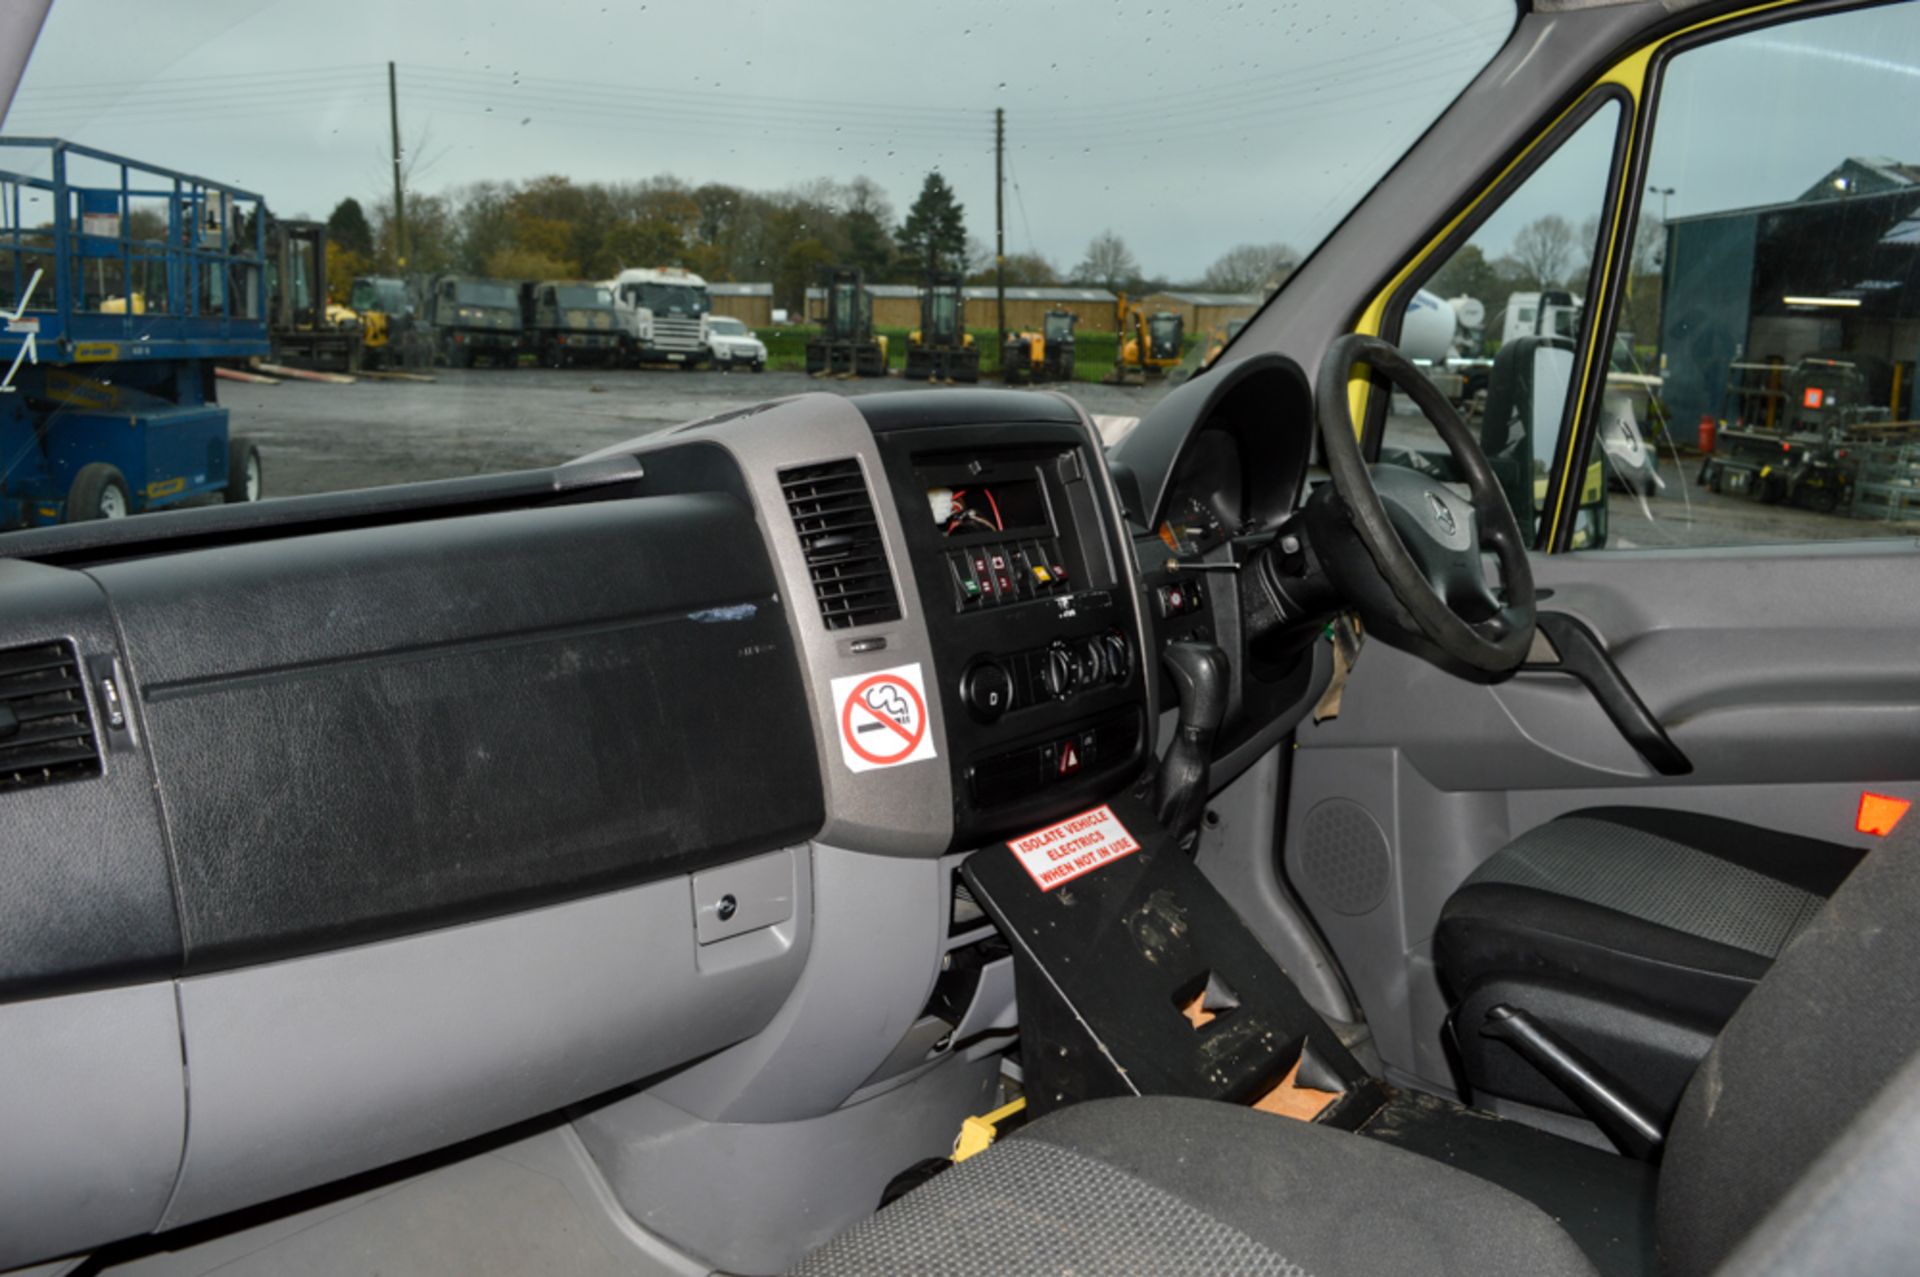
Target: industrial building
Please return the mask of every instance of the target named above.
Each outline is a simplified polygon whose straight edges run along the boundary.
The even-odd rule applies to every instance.
[[[1920,166],[1851,156],[1790,202],[1673,218],[1667,225],[1658,354],[1665,404],[1678,441],[1690,442],[1703,415],[1719,422],[1737,415],[1741,405],[1729,393],[1730,371],[1735,364],[1793,363],[1810,355],[1852,360],[1866,377],[1874,398],[1896,421],[1912,419],[1915,360],[1920,354]]]
[[[1112,332],[1115,327],[1115,295],[1104,289],[1067,286],[1007,287],[1005,325],[1010,332],[1041,330],[1047,311],[1060,308],[1074,312],[1081,332]],[[880,329],[914,329],[920,322],[920,287],[912,284],[870,284],[866,286],[873,299],[873,324]],[[964,288],[969,328],[993,328],[996,288],[988,285],[977,285]],[[819,323],[824,316],[825,300],[823,291],[816,287],[806,290],[808,323]]]
[[[772,322],[773,286],[769,283],[721,283],[709,282],[708,293],[711,300],[711,313],[740,319],[751,328],[768,327]]]
[[[1049,310],[1063,309],[1076,314],[1079,332],[1113,332],[1115,327],[1115,295],[1106,289],[1064,286],[1009,287],[1005,290],[1006,306],[1006,327],[1009,332],[1038,331],[1044,329],[1044,317]],[[981,317],[991,326],[996,292],[992,285],[968,287],[965,291],[971,324],[981,326]]]
[[[1201,334],[1222,329],[1230,322],[1250,318],[1266,298],[1262,293],[1224,293],[1181,290],[1168,290],[1140,298],[1138,304],[1147,312],[1169,311],[1182,315],[1187,334]]]

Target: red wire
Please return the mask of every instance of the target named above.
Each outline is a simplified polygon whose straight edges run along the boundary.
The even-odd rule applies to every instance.
[[[994,513],[996,530],[1004,531],[1004,521],[998,508],[997,503],[990,489],[983,489],[983,494],[988,501]]]

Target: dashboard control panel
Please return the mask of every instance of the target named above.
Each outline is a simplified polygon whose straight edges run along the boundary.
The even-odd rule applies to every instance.
[[[1071,803],[1095,801],[1142,766],[1146,758],[1146,688],[1124,534],[1107,497],[1099,455],[1077,418],[994,425],[934,425],[876,433],[895,502],[901,511],[938,671],[933,679],[942,698],[955,805],[956,845],[971,845],[1052,819]],[[1052,407],[1036,396],[1030,401],[1053,417]]]
[[[1050,537],[1025,541],[993,542],[949,550],[946,557],[953,580],[956,612],[1002,605],[1039,598],[1066,596],[1072,594],[1072,576],[1057,541]]]

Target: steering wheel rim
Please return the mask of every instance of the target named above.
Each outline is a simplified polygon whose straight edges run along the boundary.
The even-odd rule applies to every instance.
[[[1421,636],[1452,658],[1480,671],[1503,674],[1521,665],[1532,645],[1535,625],[1535,588],[1523,536],[1499,481],[1477,439],[1436,385],[1394,346],[1377,337],[1352,332],[1335,340],[1323,356],[1314,388],[1315,413],[1334,487],[1347,509],[1353,527],[1380,576]],[[1393,524],[1360,448],[1352,417],[1348,392],[1350,368],[1361,361],[1408,395],[1439,434],[1467,481],[1472,515],[1466,550],[1477,568],[1480,553],[1489,549],[1496,555],[1505,596],[1494,615],[1475,621],[1463,617],[1442,597]],[[1439,512],[1448,504],[1440,494],[1454,495],[1436,481],[1422,477]]]

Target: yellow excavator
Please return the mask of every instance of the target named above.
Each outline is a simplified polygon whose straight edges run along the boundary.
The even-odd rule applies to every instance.
[[[1116,360],[1113,370],[1104,380],[1106,384],[1137,385],[1164,377],[1181,362],[1184,350],[1184,317],[1176,312],[1160,311],[1149,314],[1121,292],[1116,299]]]

